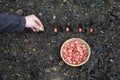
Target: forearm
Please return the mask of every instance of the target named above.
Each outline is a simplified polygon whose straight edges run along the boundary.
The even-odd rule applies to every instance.
[[[0,14],[0,32],[9,32],[22,31],[24,30],[26,21],[25,22],[25,18],[21,16],[14,15]]]

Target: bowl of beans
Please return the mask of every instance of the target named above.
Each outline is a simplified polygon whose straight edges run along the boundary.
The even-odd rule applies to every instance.
[[[86,41],[82,40],[84,39],[76,38],[72,38],[67,40],[62,44],[60,52],[61,57],[65,63],[71,66],[75,67],[80,66],[86,63],[88,60],[90,56],[90,48]]]

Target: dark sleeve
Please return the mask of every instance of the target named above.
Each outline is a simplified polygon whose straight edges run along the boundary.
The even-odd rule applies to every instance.
[[[21,16],[14,15],[0,14],[0,32],[14,32],[19,31],[19,32],[24,30],[26,21],[25,22],[25,18]]]

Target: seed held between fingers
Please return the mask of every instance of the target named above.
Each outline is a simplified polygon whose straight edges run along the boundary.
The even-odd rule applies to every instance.
[[[44,30],[40,27],[39,30],[42,31]]]

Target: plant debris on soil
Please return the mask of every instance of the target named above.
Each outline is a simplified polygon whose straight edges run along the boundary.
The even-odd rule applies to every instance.
[[[120,0],[0,0],[0,13],[11,14],[15,14],[23,16],[34,14],[40,19],[45,27],[45,32],[43,32],[35,33],[28,29],[26,29],[22,32],[8,33],[0,33],[0,80],[120,80]],[[90,46],[91,50],[91,54],[90,58],[87,63],[81,66],[75,68],[68,65],[64,63],[60,56],[60,48],[63,42],[70,38],[80,38],[85,40]],[[69,31],[67,33],[66,31],[66,27],[69,27]],[[53,28],[57,28],[57,32],[55,33]]]

